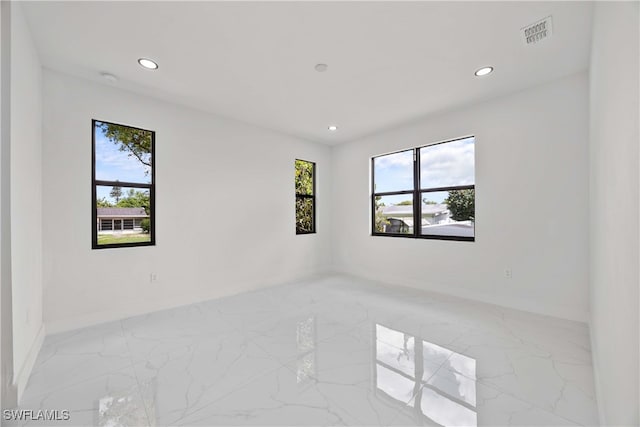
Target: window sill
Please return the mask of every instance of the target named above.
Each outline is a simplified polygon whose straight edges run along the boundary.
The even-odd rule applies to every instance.
[[[409,238],[413,239],[434,240],[464,241],[469,242],[474,242],[476,237],[456,236],[423,235],[403,234],[379,233],[371,233],[370,236],[373,237],[390,237]]]

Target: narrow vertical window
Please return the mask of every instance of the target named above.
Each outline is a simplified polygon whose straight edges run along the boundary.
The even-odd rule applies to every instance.
[[[154,162],[155,132],[147,130],[96,120],[92,120],[92,217],[92,249],[155,245],[155,201]]]
[[[302,160],[295,160],[295,180],[296,212],[296,234],[308,234],[316,232],[315,220],[316,212],[315,185],[315,163]]]

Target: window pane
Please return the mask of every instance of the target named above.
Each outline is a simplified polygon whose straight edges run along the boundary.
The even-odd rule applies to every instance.
[[[388,328],[380,324],[376,324],[376,340],[383,343],[399,348],[403,347],[406,344],[406,340],[409,336],[402,332],[400,332],[390,328]],[[413,347],[413,344],[410,345]]]
[[[415,359],[414,338],[410,336],[402,334],[403,341],[400,346],[391,345],[381,340],[376,340],[376,360],[385,364],[412,377],[415,377]]]
[[[395,372],[379,364],[376,364],[376,385],[378,389],[384,392],[389,396],[405,404],[410,401],[413,396],[415,388],[415,381],[409,379],[397,372]]]
[[[410,190],[414,189],[413,163],[413,149],[401,152],[382,156],[374,158],[374,192],[378,193],[385,192]]]
[[[314,178],[313,174],[314,170],[314,163],[306,161],[300,160],[295,160],[295,188],[296,194],[307,195],[313,195],[314,183],[313,185]]]
[[[466,190],[458,190],[435,192],[422,192],[421,223],[420,233],[423,235],[444,236],[474,237],[475,215],[475,189],[468,189]]]
[[[97,240],[99,245],[120,244],[124,243],[151,242],[150,225],[150,193],[148,188],[133,188],[114,186],[96,186],[96,202],[98,233]]]
[[[296,197],[296,233],[307,233],[314,232],[313,215],[314,206],[314,202],[313,198],[308,198]]]
[[[420,148],[420,185],[422,189],[445,187],[468,185],[474,185],[475,178],[474,159],[474,137],[464,139]]]
[[[413,234],[413,194],[406,194],[404,195],[380,196],[375,197],[375,232],[380,233]]]
[[[440,393],[434,390],[430,387],[425,387],[422,391],[422,397],[419,404],[421,411],[426,417],[439,425],[447,426],[456,425],[460,425],[477,426],[477,415],[475,411]],[[454,380],[451,381],[455,384]]]
[[[110,123],[96,122],[94,126],[95,150],[95,179],[98,180],[140,183],[151,183],[151,164],[152,132]]]

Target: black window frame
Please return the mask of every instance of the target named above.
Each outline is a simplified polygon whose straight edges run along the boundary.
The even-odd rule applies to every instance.
[[[92,182],[92,249],[104,249],[147,246],[156,246],[155,195],[156,185],[155,187],[156,159],[155,144],[156,132],[151,130],[129,125],[102,120],[92,119],[91,124],[92,128],[91,132],[92,138]],[[118,181],[96,180],[96,134],[95,136],[96,123],[104,123],[127,127],[151,133],[151,183],[139,183]],[[98,245],[97,204],[97,186],[115,186],[126,188],[144,188],[149,190],[149,199],[150,241],[146,242],[116,243]]]
[[[316,199],[316,163],[311,161],[296,158],[294,162],[294,169],[295,167],[295,162],[301,162],[310,163],[312,166],[312,194],[310,195],[298,193],[296,190],[295,196],[296,202],[295,207],[296,205],[296,220],[297,218],[297,199],[311,199],[312,207],[312,231],[299,231],[297,225],[297,220],[296,223],[296,235],[316,234],[317,230],[316,223],[316,206],[317,208]],[[295,181],[294,184],[295,187]]]
[[[421,188],[420,151],[422,148],[434,146],[472,138],[474,138],[474,150],[475,148],[475,135],[466,136],[424,145],[412,148],[399,150],[392,152],[379,155],[371,158],[371,195],[370,199],[371,215],[371,236],[398,237],[419,239],[438,240],[464,241],[471,242],[475,242],[475,225],[474,228],[474,236],[425,235],[420,233],[416,224],[421,224],[422,210],[422,194],[433,192],[471,189],[475,190],[475,175],[473,185],[468,185],[426,188]],[[395,195],[412,195],[413,199],[413,233],[385,233],[377,232],[375,228],[375,217],[376,213],[375,198],[381,196],[393,196]],[[409,151],[413,151],[413,190],[379,192],[375,192],[375,161],[377,158]],[[474,157],[474,169],[475,167],[475,155]]]

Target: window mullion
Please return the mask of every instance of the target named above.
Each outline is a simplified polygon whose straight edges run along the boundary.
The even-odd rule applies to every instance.
[[[412,189],[410,190],[393,191],[387,192],[373,193],[374,196],[387,196],[398,195],[409,194],[409,195],[413,194],[415,190],[413,189]]]
[[[141,183],[129,182],[113,181],[99,180],[95,180],[93,185],[100,186],[116,186],[130,188],[150,188],[155,184],[151,183]]]

